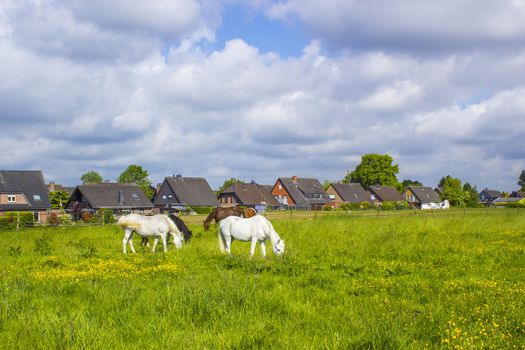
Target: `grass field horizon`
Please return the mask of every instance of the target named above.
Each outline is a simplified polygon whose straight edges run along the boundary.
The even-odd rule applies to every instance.
[[[452,212],[448,215],[415,215],[389,216],[329,214],[305,217],[301,214],[271,213],[269,217],[288,247],[282,259],[269,253],[268,260],[261,259],[259,247],[253,260],[249,259],[249,243],[234,242],[231,256],[220,255],[216,229],[204,233],[197,217],[188,220],[195,237],[178,252],[171,244],[168,253],[153,253],[141,247],[135,255],[122,254],[122,229],[112,225],[93,227],[43,227],[14,232],[1,232],[0,347],[6,348],[155,348],[166,346],[177,348],[293,348],[412,349],[461,348],[468,349],[525,348],[525,215],[515,211],[496,211]]]

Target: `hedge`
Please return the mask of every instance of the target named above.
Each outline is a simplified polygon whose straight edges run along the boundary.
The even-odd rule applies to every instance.
[[[34,224],[34,217],[32,212],[5,212],[4,215],[0,216],[0,229],[16,229],[18,217],[20,214],[20,227],[29,226]]]

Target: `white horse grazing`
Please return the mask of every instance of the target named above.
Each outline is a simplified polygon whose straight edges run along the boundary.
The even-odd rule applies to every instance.
[[[154,252],[160,236],[162,240],[165,253],[167,250],[167,235],[170,234],[174,237],[174,244],[178,250],[182,245],[182,234],[175,224],[165,215],[144,216],[139,214],[129,214],[124,216],[123,216],[118,220],[117,224],[123,227],[125,231],[125,234],[123,240],[123,252],[127,254],[126,247],[127,243],[129,243],[132,252],[136,253],[132,243],[132,238],[133,232],[135,232],[142,237],[155,237],[152,252]]]
[[[257,215],[250,218],[243,218],[234,216],[230,216],[224,219],[220,222],[219,233],[219,245],[222,253],[226,252],[230,254],[231,242],[235,239],[241,241],[251,241],[250,257],[253,257],[257,241],[260,241],[261,251],[264,258],[266,256],[265,242],[268,238],[271,242],[273,247],[273,251],[278,257],[284,253],[285,245],[269,221],[261,215]]]

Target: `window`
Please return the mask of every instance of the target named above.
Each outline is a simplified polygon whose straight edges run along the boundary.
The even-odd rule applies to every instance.
[[[281,190],[282,190],[282,186],[280,182],[278,185],[278,189]]]
[[[170,193],[168,196],[169,199],[173,198],[173,197]]]
[[[8,195],[7,198],[7,202],[10,203],[16,203],[16,195]]]
[[[40,213],[38,212],[33,212],[33,218],[35,222],[39,222],[40,220]]]
[[[132,193],[132,197],[134,200],[138,200],[139,198],[139,197],[136,193]]]
[[[168,197],[166,195],[162,195],[162,199],[166,199]]]
[[[41,199],[40,195],[36,194],[34,196],[33,194],[33,199],[36,201],[41,201]]]

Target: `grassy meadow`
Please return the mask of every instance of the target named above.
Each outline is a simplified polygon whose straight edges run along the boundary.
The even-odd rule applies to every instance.
[[[121,348],[234,349],[272,348],[281,349],[442,349],[525,349],[525,214],[507,209],[475,212],[452,212],[448,215],[367,216],[332,214],[306,217],[282,215],[271,220],[287,246],[284,256],[277,259],[268,248],[268,259],[262,260],[258,246],[254,260],[249,259],[249,243],[234,242],[232,256],[220,255],[216,231],[204,232],[198,223],[202,218],[192,218],[190,226],[196,236],[178,252],[170,245],[168,253],[152,253],[134,240],[138,255],[122,255],[122,231],[117,226],[32,228],[17,232],[0,232],[0,347],[27,349]]]

